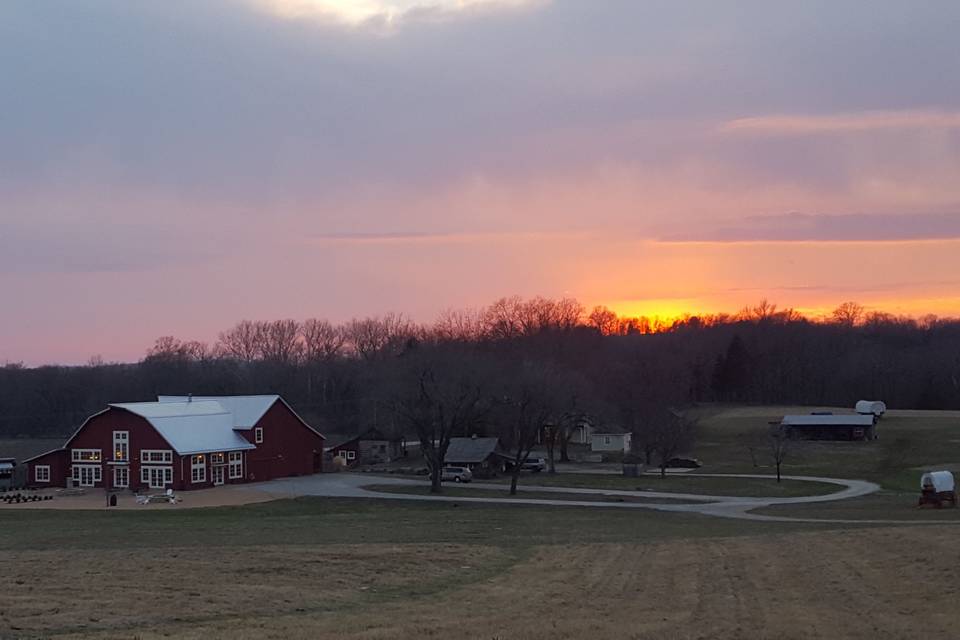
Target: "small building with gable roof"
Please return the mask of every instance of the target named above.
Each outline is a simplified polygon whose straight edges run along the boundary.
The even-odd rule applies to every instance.
[[[824,414],[817,413],[806,415],[787,415],[778,423],[774,423],[774,428],[780,429],[787,438],[794,439],[819,440],[872,440],[877,438],[876,425],[876,417],[872,415],[846,414]]]

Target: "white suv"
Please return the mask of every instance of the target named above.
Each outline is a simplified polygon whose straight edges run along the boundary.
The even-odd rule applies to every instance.
[[[470,482],[473,477],[472,471],[469,468],[461,467],[446,466],[442,468],[441,477],[441,481],[453,481],[459,483],[464,482],[462,483]]]

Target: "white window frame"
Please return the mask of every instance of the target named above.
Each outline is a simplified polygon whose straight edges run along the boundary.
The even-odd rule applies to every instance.
[[[243,453],[239,451],[235,451],[233,452],[229,452],[228,457],[228,475],[230,479],[238,479],[243,477]]]
[[[102,465],[86,464],[76,464],[71,466],[71,477],[77,486],[86,487],[90,487],[95,486],[98,482],[102,482]],[[83,474],[82,469],[91,469],[91,475],[92,481],[89,483],[82,482]]]
[[[71,449],[71,461],[77,463],[98,463],[102,461],[102,453],[101,449]]]
[[[129,467],[125,465],[113,467],[113,472],[114,488],[129,488]],[[118,480],[118,474],[122,474],[124,479],[122,483]]]
[[[167,484],[172,484],[173,480],[173,466],[155,466],[141,466],[141,483],[146,484],[152,489],[161,489],[165,488]],[[154,482],[154,472],[161,475],[162,483],[158,484]]]
[[[141,449],[140,454],[140,460],[142,464],[154,465],[171,464],[173,461],[173,455],[172,450]]]
[[[191,463],[191,483],[203,483],[207,481],[206,464],[206,457],[202,454],[191,455],[190,461]]]
[[[116,461],[129,461],[129,431],[113,431],[113,459]]]
[[[226,460],[225,453],[220,452],[210,454],[210,460],[211,464],[225,464]]]
[[[50,483],[50,465],[34,465],[35,475],[35,482],[43,482]]]
[[[352,460],[356,459],[356,451],[349,450],[345,452],[347,453],[346,458],[348,460]]]
[[[263,428],[261,427],[255,427],[254,432],[254,436],[255,444],[259,444],[263,443],[264,439]]]

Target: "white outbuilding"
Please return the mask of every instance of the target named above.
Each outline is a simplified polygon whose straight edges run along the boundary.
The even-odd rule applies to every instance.
[[[931,471],[923,474],[921,480],[921,489],[925,489],[932,488],[936,493],[953,492],[955,489],[955,482],[953,474],[949,471]]]
[[[604,432],[598,433],[594,432],[591,437],[591,451],[596,452],[621,452],[625,453],[630,451],[632,435],[630,432],[621,433],[613,432]]]
[[[886,411],[886,404],[882,401],[860,400],[856,402],[855,409],[856,413],[863,415],[872,415],[878,418],[882,417]]]

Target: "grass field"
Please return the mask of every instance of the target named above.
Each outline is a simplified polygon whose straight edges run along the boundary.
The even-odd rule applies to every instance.
[[[649,491],[727,496],[788,497],[807,495],[822,495],[838,491],[841,487],[827,483],[783,480],[779,483],[774,479],[740,478],[715,478],[681,474],[672,474],[662,478],[657,475],[644,475],[636,478],[609,474],[590,474],[580,473],[556,474],[540,473],[522,476],[521,484],[525,487],[544,486],[559,486],[583,488]],[[509,486],[510,478],[501,476],[491,481]]]
[[[793,505],[777,505],[756,510],[757,513],[780,516],[827,519],[832,518],[862,520],[877,519],[910,521],[938,521],[960,523],[960,508],[917,508],[917,492],[908,493],[886,490],[880,492],[859,498],[840,501]]]
[[[698,501],[669,499],[665,498],[647,498],[640,496],[607,496],[594,494],[588,495],[573,493],[522,490],[515,496],[510,495],[507,488],[501,489],[488,489],[467,487],[459,485],[444,486],[443,495],[455,497],[477,497],[499,499],[515,498],[578,501],[627,502],[666,504],[703,504]],[[373,491],[390,493],[420,495],[430,495],[430,485],[398,485],[394,484],[380,485],[367,485],[365,488]]]
[[[445,637],[484,640],[582,639],[875,638],[953,638],[960,627],[960,547],[956,543],[960,510],[914,509],[921,467],[950,467],[960,462],[960,415],[894,411],[880,423],[880,440],[868,443],[795,443],[783,473],[870,479],[884,484],[885,491],[855,500],[764,508],[761,513],[796,517],[903,520],[902,526],[759,522],[640,510],[305,498],[238,507],[167,511],[86,511],[0,510],[0,574],[5,578],[0,607],[0,637],[193,638],[345,638],[349,640],[407,640]],[[705,408],[695,455],[704,462],[703,472],[771,473],[765,428],[790,408]],[[523,486],[534,484],[727,495],[788,496],[833,492],[834,485],[682,476],[627,478],[611,474],[524,475]],[[447,496],[478,495],[474,489],[449,486]],[[522,497],[559,497],[533,490]],[[943,525],[910,524],[914,520],[943,521]]]
[[[6,581],[0,616],[0,636],[148,638],[161,637],[416,639],[427,637],[490,638],[834,638],[948,637],[960,620],[958,610],[938,604],[957,596],[960,549],[952,542],[956,530],[937,527],[890,529],[746,522],[689,515],[519,506],[301,499],[243,507],[167,512],[0,512],[0,570]]]
[[[871,442],[792,442],[782,471],[786,474],[865,479],[877,482],[888,489],[909,492],[918,491],[921,468],[960,468],[960,412],[908,411],[890,411],[878,424],[879,439]],[[730,409],[708,408],[703,410],[695,453],[704,463],[703,472],[732,473],[769,473],[772,468],[769,444],[766,439],[768,422],[781,419],[785,413],[809,413],[814,407],[739,407]],[[849,411],[845,409],[833,409],[837,412]]]

